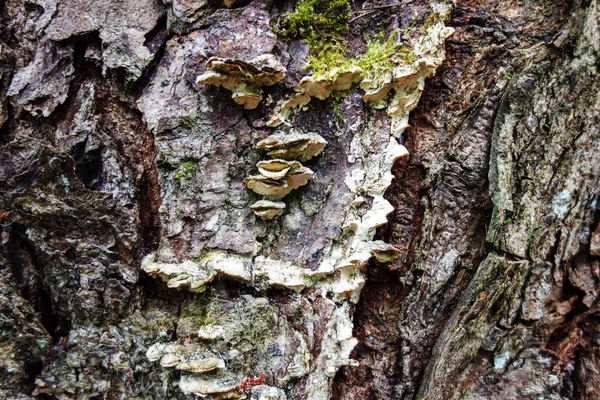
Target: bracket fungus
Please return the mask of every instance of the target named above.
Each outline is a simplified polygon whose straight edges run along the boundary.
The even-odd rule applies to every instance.
[[[200,374],[208,373],[217,369],[225,369],[225,363],[222,359],[217,357],[212,354],[205,351],[201,346],[195,345],[167,344],[159,343],[150,347],[147,351],[146,355],[152,361],[160,360],[160,366],[168,368],[174,368],[178,370]]]
[[[225,367],[223,360],[216,358],[205,358],[203,359],[193,359],[181,362],[177,364],[175,368],[178,370],[200,374],[212,371],[218,368],[221,369]]]
[[[306,76],[293,88],[297,93],[295,96],[280,103],[278,113],[268,121],[267,126],[274,127],[285,121],[293,109],[303,106],[309,103],[313,96],[320,100],[325,100],[331,95],[333,91],[347,90],[357,81],[363,72],[361,68],[357,66],[352,66],[346,69],[336,68],[326,75],[322,76]]]
[[[269,178],[276,179],[280,179],[284,177],[289,172],[291,168],[297,168],[302,167],[300,163],[296,161],[289,161],[281,159],[273,159],[271,160],[265,160],[258,162],[256,166],[261,174]]]
[[[179,386],[182,392],[188,394],[195,394],[204,397],[209,396],[213,397],[217,395],[228,394],[237,390],[237,381],[235,377],[229,376],[223,376],[219,378],[205,378],[201,376],[191,375],[182,376],[179,383]]]
[[[271,201],[272,200],[279,200],[288,195],[291,191],[307,184],[313,175],[313,171],[296,160],[306,161],[323,152],[326,142],[320,135],[312,133],[308,134],[286,134],[278,133],[260,141],[256,146],[267,151],[267,155],[278,158],[260,161],[256,165],[260,174],[245,178],[244,182],[248,188],[261,195],[265,196],[264,200],[259,201],[250,206],[255,215],[264,220],[270,220],[282,214],[286,203]]]
[[[257,217],[258,216],[264,220],[270,220],[281,215],[286,207],[285,203],[267,200],[260,200],[250,206],[250,207]]]
[[[249,110],[256,108],[262,99],[262,92],[261,87],[274,85],[282,80],[285,76],[285,69],[277,58],[270,54],[266,54],[257,57],[249,61],[235,59],[212,57],[206,63],[207,71],[203,74],[197,77],[196,82],[199,85],[211,85],[224,88],[233,92],[232,97],[234,101]]]
[[[287,160],[296,159],[303,162],[309,160],[322,152],[327,142],[319,135],[314,133],[302,134],[295,133],[289,134],[278,133],[270,136],[257,144],[257,147],[266,150],[268,156]]]
[[[289,169],[282,178],[278,179],[269,178],[263,175],[256,175],[245,178],[244,181],[248,188],[259,194],[263,195],[268,199],[277,200],[281,199],[289,194],[293,190],[305,185],[313,175],[313,171],[301,165],[293,169]]]

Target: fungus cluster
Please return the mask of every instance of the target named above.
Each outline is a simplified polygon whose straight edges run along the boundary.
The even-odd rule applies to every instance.
[[[294,88],[296,95],[280,102],[276,113],[266,125],[274,127],[286,122],[293,110],[308,104],[313,97],[323,101],[334,92],[350,89],[356,82],[365,92],[362,101],[376,108],[386,108],[392,122],[391,134],[398,138],[408,126],[408,115],[416,106],[424,89],[425,79],[432,77],[444,58],[443,43],[455,30],[444,25],[444,20],[448,14],[448,6],[432,3],[432,22],[426,23],[417,39],[413,39],[405,33],[403,39],[398,35],[399,31],[395,31],[386,42],[382,39],[367,42],[366,53],[356,58],[348,58],[344,52],[329,47],[329,53],[324,50],[316,52],[310,59],[309,67],[313,70],[313,75],[304,77]],[[317,49],[321,48],[320,42],[308,41]]]
[[[249,61],[235,59],[212,57],[206,63],[207,71],[203,74],[197,77],[196,82],[199,85],[211,85],[224,88],[233,92],[232,97],[234,101],[249,110],[256,108],[262,99],[262,92],[261,87],[266,86],[270,86],[281,81],[285,76],[285,69],[277,58],[270,54],[266,54],[257,57]]]
[[[427,78],[432,76],[444,57],[443,41],[453,30],[444,26],[451,5],[434,1],[431,5],[433,13],[421,30],[421,35],[405,35],[399,44],[395,35],[368,43],[365,54],[353,60],[343,50],[333,62],[326,54],[318,64],[311,63],[313,74],[302,79],[291,97],[283,100],[267,125],[275,126],[285,121],[293,110],[309,103],[312,98],[323,100],[336,93],[358,85],[364,90],[363,101],[373,108],[386,109],[391,119],[391,132],[382,130],[377,118],[346,126],[350,141],[339,157],[345,157],[344,171],[336,171],[344,185],[343,212],[336,233],[322,242],[317,242],[320,257],[314,268],[309,268],[299,259],[290,259],[274,254],[278,249],[274,234],[265,238],[272,246],[263,246],[262,240],[256,240],[252,253],[237,253],[227,248],[206,248],[199,254],[176,256],[175,247],[166,244],[160,253],[147,255],[141,267],[150,275],[164,280],[170,288],[180,288],[195,292],[204,292],[203,296],[190,296],[190,301],[182,307],[177,327],[177,342],[157,343],[148,350],[146,357],[180,373],[179,387],[183,394],[218,399],[231,398],[286,399],[285,386],[300,379],[305,383],[306,398],[328,399],[332,379],[342,365],[357,365],[350,355],[358,340],[353,337],[352,313],[365,281],[364,267],[373,258],[383,263],[390,263],[401,255],[401,248],[374,239],[377,228],[387,223],[387,216],[394,208],[384,196],[393,179],[392,168],[395,161],[409,153],[398,139],[408,123],[408,114],[417,104]],[[303,164],[323,151],[327,141],[317,134],[277,133],[259,142],[256,147],[266,153],[266,158],[256,164],[257,174],[246,178],[243,184],[263,197],[250,206],[256,217],[268,221],[282,215],[287,205],[281,200],[294,190],[308,183],[314,172]],[[198,84],[220,86],[233,92],[232,98],[247,109],[255,108],[262,99],[261,87],[275,84],[284,78],[285,70],[273,55],[266,55],[247,61],[236,59],[212,58],[207,62],[207,72],[197,78]],[[219,297],[220,288],[210,289],[210,283],[217,279],[233,279],[256,289],[287,288],[299,293],[290,300],[299,306],[314,294],[321,297],[329,309],[326,316],[304,314],[316,321],[327,319],[319,342],[310,342],[266,299],[248,295]],[[320,14],[317,3],[327,6],[343,1],[301,0],[298,7],[310,6],[312,14]],[[235,218],[221,219],[217,216],[214,224],[216,233],[237,229],[230,223]],[[282,232],[304,215],[302,209],[288,210],[289,224],[281,224]],[[322,41],[322,30],[317,29],[316,40]],[[313,60],[321,53],[311,49]],[[181,171],[188,168],[182,163]]]
[[[324,76],[305,76],[294,88],[296,95],[289,99],[282,102],[279,107],[279,112],[270,119],[267,125],[273,127],[278,125],[285,121],[293,109],[306,105],[314,97],[320,100],[326,100],[334,91],[349,90],[364,71],[358,66],[353,66],[346,69],[339,68],[335,68]]]
[[[285,208],[285,203],[279,201],[292,191],[308,183],[313,174],[312,170],[302,165],[299,161],[307,161],[321,153],[327,143],[320,135],[312,133],[306,134],[283,134],[279,133],[271,136],[259,142],[256,147],[267,151],[267,155],[276,158],[268,160],[263,160],[257,163],[259,174],[245,178],[244,182],[248,188],[266,197],[250,206],[256,216],[264,220],[270,220],[282,214]]]

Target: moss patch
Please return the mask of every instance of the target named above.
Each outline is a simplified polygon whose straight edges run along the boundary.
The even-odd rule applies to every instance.
[[[195,164],[193,160],[188,159],[184,159],[180,165],[178,169],[179,169],[176,175],[175,176],[176,179],[180,179],[186,176],[194,170],[195,166]]]
[[[313,47],[332,45],[336,43],[342,45],[348,29],[350,5],[348,0],[300,0],[296,5],[295,10],[286,14],[283,19],[275,29],[275,33],[283,40],[288,40],[299,38]]]
[[[349,1],[345,0],[328,1],[324,0],[300,0],[297,4],[295,10],[285,15],[282,21],[273,29],[279,38],[285,41],[293,39],[298,39],[310,45],[310,51],[307,57],[307,66],[315,77],[326,76],[333,80],[337,76],[331,76],[332,71],[337,70],[338,75],[355,67],[360,67],[362,71],[360,78],[381,76],[389,72],[393,66],[392,58],[410,63],[416,59],[412,50],[409,46],[398,42],[398,35],[403,32],[397,29],[387,38],[383,30],[372,39],[366,38],[366,50],[364,54],[357,57],[348,57],[346,36],[348,29],[350,14]],[[416,17],[412,24],[404,29],[403,33],[406,34],[416,26]]]

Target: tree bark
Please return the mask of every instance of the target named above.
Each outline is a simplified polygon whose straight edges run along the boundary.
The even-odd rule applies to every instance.
[[[196,0],[100,0],[96,1],[6,0],[0,4],[0,397],[11,399],[189,399],[193,398],[306,399],[598,399],[600,383],[600,6],[596,0],[348,1]],[[326,19],[289,21],[304,5],[311,5],[309,17],[325,8]],[[344,62],[331,66],[326,56],[340,45]]]

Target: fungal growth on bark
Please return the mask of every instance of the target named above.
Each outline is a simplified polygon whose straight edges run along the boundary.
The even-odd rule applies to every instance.
[[[294,190],[307,184],[314,173],[311,169],[303,166],[300,162],[295,160],[307,161],[322,152],[326,144],[325,140],[317,134],[277,133],[259,142],[256,147],[266,150],[268,156],[281,158],[259,161],[256,166],[261,175],[249,176],[243,180],[247,187],[258,194],[262,195],[266,198],[255,203],[250,207],[257,216],[264,220],[269,220],[282,214],[286,203],[269,201],[273,200],[280,200]]]
[[[265,54],[257,57],[249,61],[234,59],[211,57],[206,64],[207,72],[197,77],[196,82],[199,85],[207,85],[220,86],[231,91],[233,100],[238,104],[249,110],[256,108],[262,99],[262,92],[260,88],[264,86],[271,86],[281,81],[285,76],[285,70],[278,59],[274,56],[270,54]]]
[[[281,389],[289,379],[305,381],[307,398],[329,398],[333,378],[341,366],[355,364],[349,356],[357,341],[352,334],[352,305],[358,302],[365,281],[364,268],[372,257],[382,262],[392,262],[399,253],[395,247],[373,239],[376,229],[387,222],[387,216],[393,209],[384,195],[392,180],[392,167],[397,160],[408,155],[406,148],[397,142],[396,115],[407,115],[417,101],[424,83],[443,59],[443,40],[451,32],[442,26],[450,8],[437,3],[432,6],[435,22],[425,27],[412,46],[418,60],[408,63],[392,50],[386,61],[390,66],[380,73],[355,65],[334,68],[325,75],[306,76],[293,88],[297,95],[285,101],[274,118],[283,120],[291,116],[285,107],[293,103],[311,108],[311,98],[323,100],[338,92],[356,89],[359,81],[366,88],[365,102],[386,105],[392,118],[387,131],[376,126],[374,121],[348,120],[346,127],[338,131],[329,123],[317,121],[300,124],[288,118],[286,127],[275,132],[269,127],[274,119],[260,130],[244,124],[230,127],[231,138],[245,136],[270,158],[254,162],[259,174],[246,177],[242,183],[265,199],[253,202],[247,192],[234,192],[239,186],[230,169],[219,168],[222,162],[206,163],[207,172],[213,170],[211,179],[232,183],[199,196],[219,206],[201,222],[182,221],[177,231],[163,236],[158,251],[144,258],[143,269],[151,275],[162,278],[169,286],[207,293],[221,280],[235,280],[255,289],[287,289],[297,293],[286,307],[296,312],[316,301],[325,303],[328,311],[318,352],[314,351],[316,344],[306,340],[291,326],[283,325],[280,331],[258,333],[258,326],[246,325],[247,317],[215,322],[197,319],[190,346],[202,346],[198,358],[186,356],[188,349],[175,344],[157,343],[150,357],[166,359],[166,364],[192,374],[181,377],[180,387],[184,392],[215,396],[233,396],[243,377],[265,375],[267,385]],[[206,72],[196,80],[201,84],[219,85],[235,92],[275,84],[287,74],[273,62],[274,57],[261,54],[247,62],[240,62],[240,57],[235,53],[209,59]],[[242,364],[233,362],[235,353],[219,351],[218,341],[200,339],[207,332],[225,332],[235,344],[242,340],[236,331],[255,338],[253,344],[260,346],[275,334],[286,364],[276,367],[268,362],[271,358],[269,351],[252,353],[253,361]],[[198,364],[203,368],[212,358],[224,360],[224,367],[195,373],[189,370]],[[228,300],[234,309],[261,299],[251,296]],[[219,157],[228,157],[231,165],[242,165],[244,157],[231,146],[231,153]],[[190,247],[176,244],[187,235],[204,239]],[[262,222],[278,217],[277,235]],[[159,143],[159,157],[171,157],[173,146],[162,148]],[[281,309],[276,306],[268,311],[274,320],[281,320]],[[291,192],[302,187],[300,196],[288,197]],[[164,215],[166,227],[174,214]],[[400,47],[388,44],[386,48],[399,51]],[[173,201],[163,198],[163,208]],[[310,162],[311,169],[301,163]]]
[[[257,147],[266,151],[268,156],[276,158],[280,158],[285,160],[296,159],[303,162],[308,161],[322,152],[327,143],[320,135],[313,133],[306,134],[294,133],[276,133],[258,142]]]
[[[5,0],[0,2],[0,399],[161,399],[318,400],[599,399],[600,353],[600,1],[596,0],[360,0]]]

